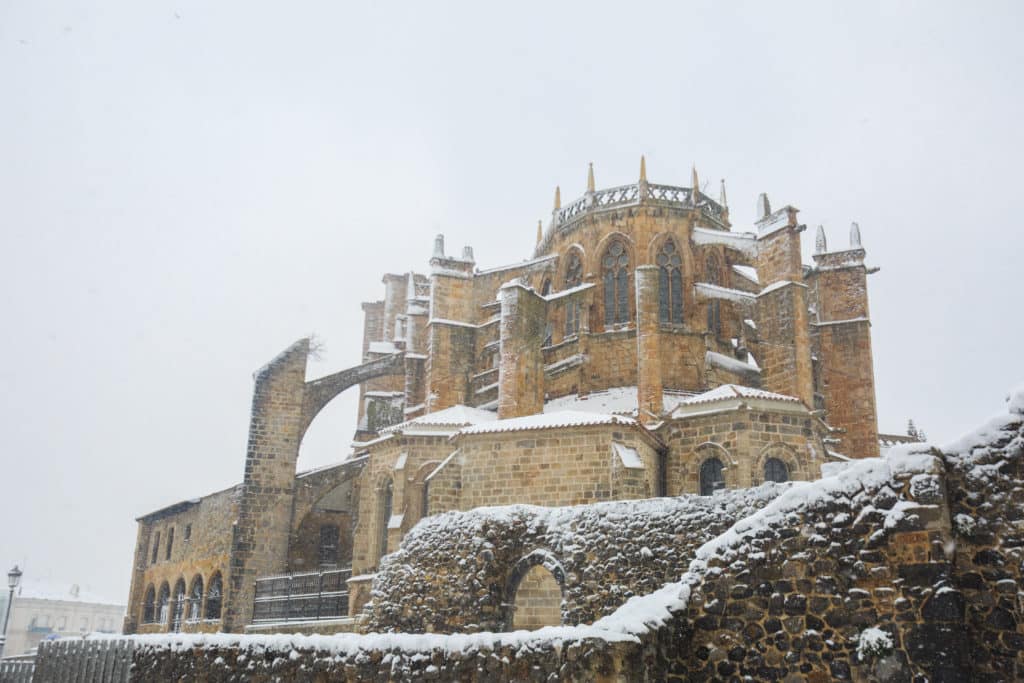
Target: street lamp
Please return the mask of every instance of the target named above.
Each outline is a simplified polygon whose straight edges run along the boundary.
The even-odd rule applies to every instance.
[[[22,576],[22,572],[16,564],[8,573],[9,597],[7,603],[3,629],[2,633],[3,637],[0,641],[0,656],[2,656],[4,647],[6,640],[6,634],[13,598],[14,592],[18,585]]]

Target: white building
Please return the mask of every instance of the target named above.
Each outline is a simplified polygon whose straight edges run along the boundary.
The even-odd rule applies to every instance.
[[[67,636],[80,636],[91,632],[120,633],[126,609],[125,605],[117,604],[91,592],[82,589],[77,585],[63,586],[30,580],[25,582],[16,590],[11,609],[7,632],[7,641],[3,651],[4,656],[23,654],[35,648],[41,640]]]

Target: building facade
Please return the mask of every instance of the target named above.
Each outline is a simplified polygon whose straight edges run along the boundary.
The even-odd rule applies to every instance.
[[[125,604],[116,604],[102,597],[80,589],[79,585],[57,586],[28,581],[15,594],[11,606],[4,655],[11,656],[25,654],[36,648],[41,641],[68,636],[81,636],[93,633],[120,634],[126,611]]]
[[[865,255],[856,223],[844,248],[829,251],[823,228],[817,230],[813,265],[802,264],[799,211],[789,205],[773,211],[764,195],[758,199],[758,220],[749,232],[732,230],[724,189],[717,200],[702,193],[695,170],[688,187],[648,183],[644,162],[636,184],[598,190],[591,167],[584,196],[563,206],[557,189],[551,222],[538,228],[533,255],[520,263],[480,270],[469,246],[450,256],[438,235],[425,273],[386,274],[383,300],[364,303],[363,362],[338,373],[307,382],[308,340],[300,340],[257,373],[243,483],[227,491],[171,506],[140,518],[126,630],[241,630],[252,626],[261,588],[295,573],[343,570],[348,613],[355,617],[369,600],[377,565],[421,518],[446,511],[520,503],[551,506],[714,492],[774,481],[818,478],[823,463],[879,454]],[[296,474],[296,462],[303,433],[323,406],[345,389],[359,386],[358,427],[351,453],[335,466]],[[302,595],[323,597],[324,579]]]

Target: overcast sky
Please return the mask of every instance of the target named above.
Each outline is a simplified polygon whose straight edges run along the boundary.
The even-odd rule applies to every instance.
[[[296,339],[315,332],[327,347],[312,376],[359,362],[362,301],[382,298],[381,273],[426,270],[434,233],[445,232],[450,254],[471,243],[481,268],[530,257],[538,219],[549,220],[555,184],[567,201],[584,191],[587,162],[593,161],[599,187],[635,181],[642,153],[652,182],[688,186],[693,162],[713,195],[725,177],[734,229],[750,229],[758,192],[801,209],[808,260],[816,224],[825,224],[832,247],[846,245],[850,220],[861,226],[869,263],[882,269],[869,279],[880,428],[902,432],[911,416],[938,442],[949,440],[998,409],[1008,387],[1024,379],[1020,211],[1024,138],[1020,2],[586,3],[557,9],[552,3],[320,3],[0,0],[0,479],[0,570],[24,561],[27,575],[86,586],[125,601],[138,516],[169,503],[224,488],[241,480],[254,370]],[[301,469],[343,458],[355,423],[354,391],[333,402],[310,429],[299,460]]]

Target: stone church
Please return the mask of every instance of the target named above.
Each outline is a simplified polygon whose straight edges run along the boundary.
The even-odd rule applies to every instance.
[[[867,285],[868,268],[856,222],[841,248],[829,248],[823,228],[816,230],[813,264],[802,263],[799,210],[789,205],[773,210],[765,194],[758,197],[756,225],[733,230],[723,184],[717,200],[703,192],[695,169],[687,187],[651,183],[642,159],[637,183],[598,190],[591,165],[584,195],[564,205],[556,188],[551,221],[538,227],[533,255],[517,263],[480,269],[469,246],[451,255],[439,234],[423,272],[385,273],[383,299],[366,303],[361,363],[323,378],[307,379],[308,339],[294,344],[256,373],[243,481],[227,490],[184,501],[139,517],[126,633],[281,630],[284,622],[305,633],[361,629],[380,563],[421,519],[448,511],[522,503],[551,507],[691,494],[703,496],[793,479],[818,479],[825,463],[879,455]],[[342,391],[359,386],[358,428],[349,454],[335,465],[297,473],[296,463],[303,434],[321,409]],[[514,575],[517,614],[503,622],[508,629],[559,623],[557,586],[529,570]]]

